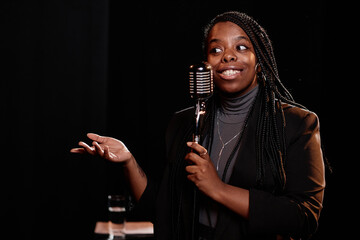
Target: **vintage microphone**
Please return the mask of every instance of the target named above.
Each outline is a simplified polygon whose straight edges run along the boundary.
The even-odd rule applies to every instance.
[[[201,133],[204,117],[206,112],[206,108],[205,104],[207,99],[211,97],[213,93],[213,74],[212,69],[210,65],[204,62],[190,66],[189,71],[189,78],[190,94],[191,98],[195,99],[195,127],[193,137],[193,142],[199,143],[201,139]]]
[[[212,96],[213,92],[213,74],[212,69],[210,65],[204,62],[190,66],[189,71],[189,78],[190,94],[191,98],[195,99],[195,124],[193,136],[193,141],[197,143],[204,139],[201,138],[202,134],[203,124],[206,111],[206,100]],[[198,190],[196,186],[194,186],[193,195],[192,223],[191,236],[192,240],[198,240],[198,227],[197,229],[199,218],[199,203]]]

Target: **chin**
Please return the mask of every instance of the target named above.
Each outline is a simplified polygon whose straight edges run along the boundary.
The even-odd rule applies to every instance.
[[[227,96],[236,97],[240,96],[246,93],[255,87],[258,84],[250,84],[243,86],[244,85],[234,84],[222,84],[222,85],[220,88],[218,84],[217,87],[221,93],[222,94]]]

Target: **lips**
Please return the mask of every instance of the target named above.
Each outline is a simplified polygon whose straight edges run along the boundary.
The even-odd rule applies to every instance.
[[[221,78],[225,79],[226,80],[230,80],[234,79],[239,75],[240,75],[243,69],[237,67],[231,66],[232,67],[228,67],[220,68],[217,72]]]
[[[240,73],[240,70],[236,70],[230,69],[228,70],[226,70],[221,73],[222,74],[228,76],[234,75]]]

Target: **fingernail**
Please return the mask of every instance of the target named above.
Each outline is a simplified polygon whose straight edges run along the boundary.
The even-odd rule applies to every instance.
[[[190,147],[191,147],[193,143],[191,142],[187,142],[187,146]]]

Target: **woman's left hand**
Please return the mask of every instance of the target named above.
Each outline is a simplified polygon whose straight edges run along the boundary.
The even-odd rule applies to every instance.
[[[191,165],[186,166],[185,170],[189,173],[187,178],[195,184],[201,192],[214,199],[216,198],[216,195],[219,191],[224,185],[225,183],[221,181],[207,151],[204,147],[199,144],[195,142],[188,142],[187,144],[193,151],[187,154],[185,158]]]

